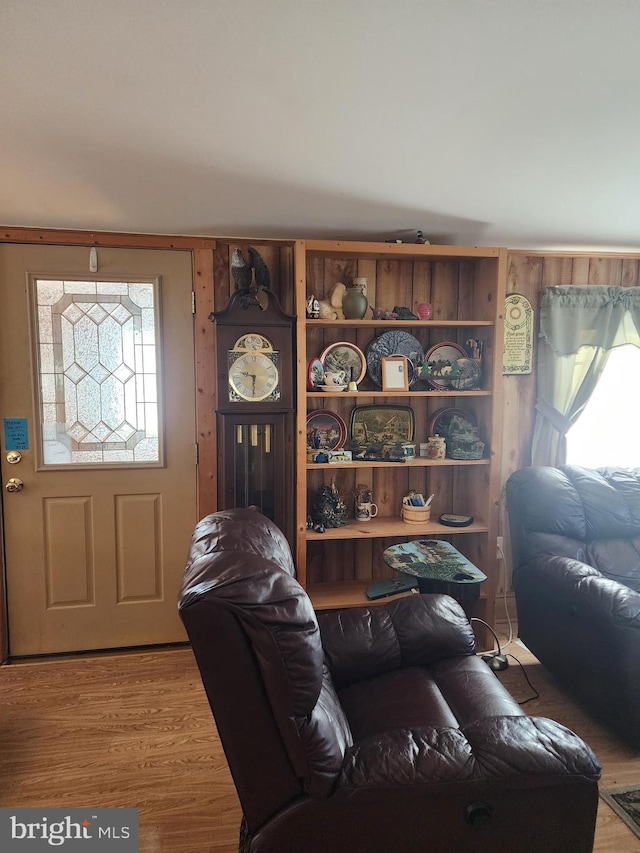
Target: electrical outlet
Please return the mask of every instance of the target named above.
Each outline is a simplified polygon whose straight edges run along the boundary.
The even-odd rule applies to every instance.
[[[497,559],[502,559],[503,555],[503,537],[498,535],[497,540]]]

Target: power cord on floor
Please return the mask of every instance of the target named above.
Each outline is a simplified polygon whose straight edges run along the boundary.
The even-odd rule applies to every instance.
[[[505,614],[509,630],[508,638],[506,644],[506,648],[514,641],[514,635],[513,626],[509,612],[507,598],[507,566],[504,551],[502,546],[498,541],[497,547],[504,570],[503,595],[503,601]]]
[[[488,623],[481,619],[476,617],[471,617],[471,623],[478,622],[484,625],[492,633],[497,645],[497,651],[489,652],[480,655],[481,659],[494,671],[502,671],[508,668],[509,664],[506,655],[502,654],[502,650],[500,644],[499,639],[494,629]]]
[[[531,682],[523,665],[512,653],[508,653],[508,657],[513,658],[518,664],[522,670],[526,681],[529,686],[533,692],[533,695],[517,703],[521,706],[524,705],[533,700],[539,698],[539,693],[536,689]]]
[[[508,658],[512,658],[520,667],[527,683],[532,691],[533,695],[517,703],[521,706],[533,700],[539,698],[539,693],[530,681],[525,668],[519,659],[511,653],[502,654],[502,649],[497,635],[493,628],[485,621],[476,617],[472,617],[471,622],[478,622],[482,624],[490,631],[494,638],[497,645],[497,651],[481,654],[481,658],[497,676],[497,672],[506,670],[509,666]]]
[[[539,697],[539,693],[530,681],[525,668],[519,659],[511,653],[504,654],[497,634],[493,628],[483,620],[472,616],[471,622],[477,621],[484,625],[494,637],[497,647],[497,651],[485,653],[479,656],[487,663],[497,676],[497,672],[506,670],[509,666],[508,658],[512,658],[520,667],[527,683],[531,690],[533,695],[517,703],[521,706]],[[513,626],[509,612],[507,598],[507,568],[505,555],[501,544],[497,543],[498,552],[504,568],[503,601],[505,614],[509,630],[508,637],[504,648],[510,647],[514,640],[514,633]]]

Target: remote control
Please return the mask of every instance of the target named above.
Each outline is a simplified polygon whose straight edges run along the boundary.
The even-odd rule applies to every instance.
[[[395,578],[372,583],[367,589],[366,593],[368,599],[373,600],[408,591],[419,588],[416,578]]]

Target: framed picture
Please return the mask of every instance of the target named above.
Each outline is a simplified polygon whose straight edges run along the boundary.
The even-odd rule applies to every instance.
[[[409,366],[408,359],[401,355],[381,357],[381,369],[382,387],[384,391],[409,391]]]
[[[467,352],[461,345],[451,341],[445,341],[432,346],[425,355],[427,370],[423,372],[430,386],[437,390],[448,390],[451,386],[450,379],[459,376],[459,372],[455,371],[453,367],[458,358],[467,356]],[[453,370],[454,377],[450,377]]]
[[[345,341],[341,341],[330,345],[321,353],[320,358],[325,373],[344,371],[347,381],[352,379],[359,384],[365,376],[367,365],[364,353],[354,344]]]
[[[413,385],[418,378],[419,370],[422,366],[424,361],[424,351],[422,345],[414,336],[403,330],[394,329],[383,333],[378,337],[374,338],[369,344],[366,351],[366,362],[368,375],[377,387],[382,387],[382,377],[381,358],[400,355],[406,356],[411,364],[409,372],[409,386]]]
[[[340,416],[328,410],[317,410],[309,413],[306,420],[307,440],[307,450],[339,450],[344,447],[347,437],[346,425]]]
[[[309,361],[307,372],[307,384],[308,390],[314,390],[324,383],[324,370],[323,365],[319,358],[314,358]]]
[[[392,445],[398,441],[403,443],[412,442],[415,436],[415,418],[413,410],[410,406],[376,405],[355,406],[351,414],[349,435],[351,440],[358,443],[362,448],[376,442],[382,445]]]

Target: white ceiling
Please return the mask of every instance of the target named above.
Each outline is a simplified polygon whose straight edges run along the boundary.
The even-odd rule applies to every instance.
[[[0,0],[0,222],[9,225],[240,237],[411,238],[417,228],[434,242],[548,249],[640,250],[640,3],[635,0],[25,0]]]

